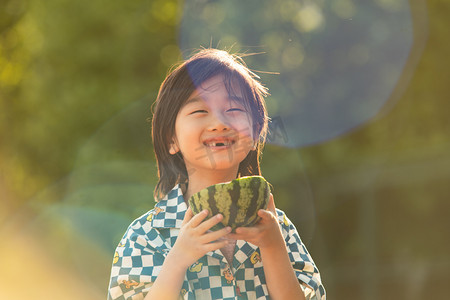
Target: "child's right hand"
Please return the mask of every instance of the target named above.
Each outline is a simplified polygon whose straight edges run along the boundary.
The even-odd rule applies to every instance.
[[[178,237],[172,249],[169,253],[174,258],[183,266],[187,268],[208,252],[222,248],[227,245],[228,241],[227,239],[219,240],[231,232],[231,228],[229,226],[216,231],[209,231],[212,227],[220,222],[224,217],[220,214],[216,215],[205,221],[204,220],[208,214],[207,209],[194,216],[191,207],[187,209]]]

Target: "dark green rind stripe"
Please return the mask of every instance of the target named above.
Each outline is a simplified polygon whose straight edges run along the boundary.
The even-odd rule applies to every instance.
[[[235,182],[233,180],[232,182],[228,184],[224,184],[220,186],[220,191],[219,195],[221,196],[220,203],[223,204],[223,208],[224,216],[223,223],[229,226],[233,225],[232,217],[233,207],[233,199],[231,196],[230,191],[233,191]]]
[[[256,224],[261,218],[256,214],[251,217],[249,219],[246,225],[244,226],[252,226]]]
[[[261,178],[252,178],[251,185],[250,189],[254,191],[255,195],[252,199],[252,209],[247,211],[247,224],[243,226],[252,226],[256,224],[261,218],[256,213],[261,209],[266,209],[268,204],[269,196],[268,192],[269,188],[268,183],[264,180],[259,179]]]
[[[249,220],[254,216],[256,215],[257,216],[258,207],[261,206],[257,203],[260,199],[260,191],[259,187],[261,186],[261,180],[258,178],[251,178],[251,180],[249,183],[249,189],[254,192],[253,193],[253,197],[251,199],[251,205],[247,211],[246,219]],[[262,198],[261,201],[263,200]]]
[[[232,184],[232,189],[228,190],[228,193],[231,199],[231,201],[229,209],[229,217],[228,224],[232,225],[233,229],[235,228],[236,220],[238,209],[238,202],[239,202],[241,186],[240,186],[239,182],[235,181]]]
[[[217,185],[215,185],[207,188],[208,192],[208,197],[207,201],[209,206],[208,207],[209,211],[210,209],[211,215],[207,218],[209,218],[215,215],[220,212],[220,211],[217,205]],[[224,223],[219,223],[217,224],[210,229],[214,231],[215,231],[220,229],[224,227]]]
[[[216,196],[216,187],[214,186],[207,188],[208,192],[208,203],[209,207],[208,207],[210,210],[212,215],[214,215],[218,213],[218,209],[216,203],[215,194]]]
[[[196,205],[199,203],[199,196],[197,193],[195,196],[194,194],[193,199],[189,201],[189,204],[194,214],[198,214],[200,212],[200,208]]]
[[[188,200],[188,204],[192,211],[194,215],[197,213],[196,208],[196,203],[195,203],[196,201],[194,200],[196,195],[191,196]]]

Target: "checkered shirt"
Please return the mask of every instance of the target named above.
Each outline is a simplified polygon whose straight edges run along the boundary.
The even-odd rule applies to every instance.
[[[187,208],[180,186],[177,185],[151,210],[137,219],[131,224],[117,247],[113,261],[109,288],[108,299],[112,300],[121,299],[143,299],[156,279],[162,267],[165,258],[175,243]],[[259,248],[243,240],[237,240],[231,267],[220,250],[209,252],[188,268],[180,293],[180,299],[269,299],[269,295],[264,274]],[[281,210],[277,210],[278,218],[289,256],[296,274],[307,299],[326,300],[325,290],[321,282],[320,274],[307,250],[301,241],[296,229],[286,216]]]

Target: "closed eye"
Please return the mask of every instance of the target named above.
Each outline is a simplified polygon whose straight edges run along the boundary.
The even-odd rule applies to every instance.
[[[203,113],[207,113],[207,111],[205,110],[196,110],[192,112],[189,114]]]
[[[245,110],[240,108],[231,108],[226,111],[228,112],[245,112]]]

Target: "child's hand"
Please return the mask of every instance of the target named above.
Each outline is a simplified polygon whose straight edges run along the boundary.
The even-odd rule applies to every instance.
[[[187,268],[208,252],[219,249],[227,245],[228,241],[222,238],[232,231],[230,227],[226,227],[216,231],[209,231],[212,227],[220,222],[223,218],[223,216],[219,214],[205,221],[203,221],[208,215],[207,209],[194,216],[191,207],[187,209],[177,240],[169,254],[169,255],[174,256],[181,265]]]
[[[251,227],[240,227],[236,229],[236,233],[232,233],[228,235],[228,238],[237,240],[238,239],[244,240],[253,244],[261,248],[269,248],[275,246],[280,246],[284,241],[278,222],[273,197],[271,193],[268,205],[267,210],[262,209],[258,211],[258,215],[262,218],[255,226]]]

